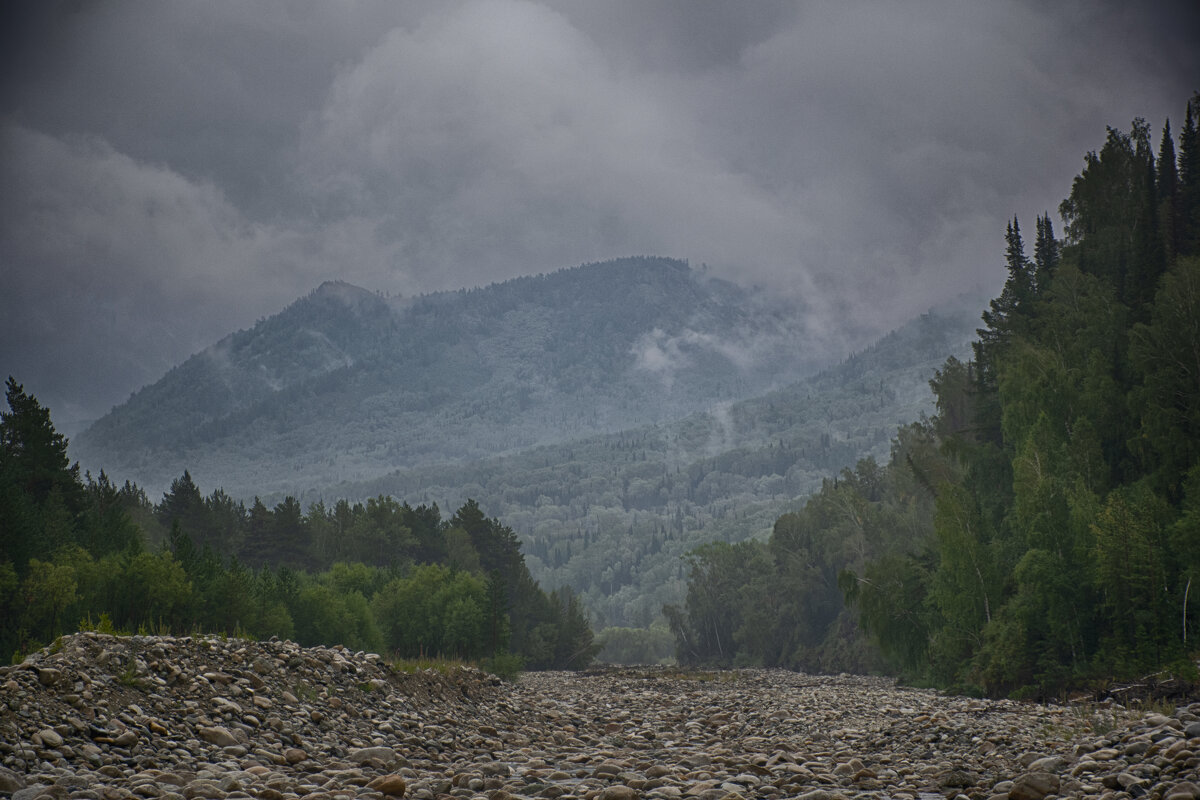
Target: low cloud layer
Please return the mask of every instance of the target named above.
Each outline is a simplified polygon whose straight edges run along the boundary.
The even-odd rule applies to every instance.
[[[732,279],[801,295],[823,329],[885,330],[941,300],[1001,280],[1004,221],[1054,210],[1088,151],[1102,144],[1105,125],[1124,127],[1138,114],[1157,128],[1171,115],[1176,129],[1200,71],[1200,16],[1192,4],[857,2],[771,3],[479,0],[412,4],[295,2],[168,4],[148,1],[116,4],[32,3],[5,11],[0,87],[0,370],[14,375],[66,420],[95,417],[187,355],[335,277],[392,294],[458,288],[634,253],[688,258]]]

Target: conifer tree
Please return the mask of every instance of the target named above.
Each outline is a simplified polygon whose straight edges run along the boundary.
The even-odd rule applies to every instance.
[[[1153,197],[1148,181],[1153,169],[1148,126],[1144,119],[1138,118],[1133,121],[1130,134],[1110,127],[1104,145],[1098,153],[1094,151],[1085,155],[1085,168],[1074,180],[1070,195],[1060,206],[1060,212],[1066,224],[1067,241],[1075,248],[1080,269],[1103,278],[1115,288],[1121,301],[1128,303],[1131,297],[1142,300],[1141,291],[1147,275],[1155,271],[1151,265],[1133,263],[1144,255],[1143,243],[1149,238],[1146,228],[1151,225]]]
[[[1156,186],[1157,190],[1159,231],[1165,260],[1168,265],[1175,260],[1179,246],[1176,220],[1179,210],[1179,184],[1175,150],[1168,119],[1164,124],[1157,163]]]
[[[199,545],[203,544],[207,526],[205,523],[208,516],[207,509],[198,487],[193,480],[189,471],[185,470],[182,476],[172,481],[170,488],[164,495],[157,509],[157,515],[164,528],[171,529],[177,521],[182,529]]]
[[[997,360],[1003,348],[1022,325],[1020,316],[1027,310],[1033,295],[1033,276],[1031,266],[1025,254],[1018,220],[1015,216],[1007,227],[1005,236],[1008,277],[999,297],[992,300],[981,316],[986,327],[977,330],[980,341],[973,343],[981,383],[986,388],[995,388]]]
[[[6,397],[10,411],[0,413],[0,475],[15,482],[34,504],[40,506],[54,490],[58,490],[70,511],[77,512],[83,507],[78,464],[71,465],[67,452],[68,440],[56,431],[51,421],[49,409],[42,407],[35,396],[26,393],[23,386],[10,375],[6,385]]]
[[[1196,128],[1200,123],[1200,93],[1196,93],[1187,105],[1185,123],[1180,135],[1178,171],[1178,215],[1175,222],[1179,256],[1200,253],[1200,134]]]
[[[1166,266],[1158,218],[1158,198],[1156,170],[1150,142],[1150,128],[1141,118],[1134,121],[1132,136],[1135,146],[1135,168],[1140,169],[1141,175],[1134,174],[1131,213],[1135,215],[1133,239],[1128,268],[1124,278],[1122,297],[1136,320],[1147,319],[1158,280]]]
[[[1061,250],[1060,243],[1055,239],[1052,221],[1048,214],[1037,217],[1037,222],[1034,257],[1034,292],[1040,295],[1047,290],[1059,264]]]

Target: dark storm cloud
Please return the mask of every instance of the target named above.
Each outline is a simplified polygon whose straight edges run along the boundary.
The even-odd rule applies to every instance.
[[[476,284],[625,254],[650,253],[691,258],[737,278],[801,294],[814,309],[813,330],[835,337],[848,316],[862,329],[882,330],[952,294],[999,282],[1004,220],[1055,210],[1087,151],[1102,144],[1104,125],[1125,126],[1144,114],[1156,128],[1171,114],[1177,131],[1184,101],[1200,81],[1197,13],[1191,4],[768,2],[474,0],[417,4],[278,2],[11,4],[4,30],[0,100],[0,266],[0,371],[14,373],[64,417],[96,415],[192,352],[334,277],[387,291],[407,293]]]

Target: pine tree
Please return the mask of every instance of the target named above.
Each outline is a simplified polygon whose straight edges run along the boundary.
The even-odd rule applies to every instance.
[[[207,543],[208,525],[209,514],[199,489],[186,469],[182,476],[172,481],[169,491],[165,493],[157,509],[157,514],[160,524],[169,531],[177,521],[199,548]]]
[[[1153,168],[1148,126],[1142,118],[1133,120],[1131,134],[1109,127],[1105,143],[1098,154],[1094,151],[1085,155],[1085,168],[1074,180],[1070,195],[1059,207],[1065,223],[1068,243],[1076,246],[1077,262],[1082,271],[1102,277],[1117,289],[1119,299],[1125,302],[1139,292],[1145,276],[1152,268],[1145,264],[1133,264],[1134,260],[1142,255],[1141,245],[1149,233],[1146,229],[1153,200],[1148,184]]]
[[[23,386],[10,376],[6,385],[6,396],[10,411],[0,413],[0,475],[7,481],[12,481],[36,505],[40,506],[53,491],[58,490],[72,514],[82,510],[83,502],[78,463],[71,465],[67,452],[68,440],[56,431],[51,421],[49,410],[41,406],[34,396],[26,393]]]
[[[1061,251],[1060,243],[1055,239],[1052,221],[1047,213],[1037,218],[1037,224],[1034,257],[1034,292],[1040,295],[1047,290],[1059,264]]]
[[[1122,297],[1136,320],[1147,319],[1158,281],[1166,266],[1158,218],[1158,198],[1156,170],[1150,142],[1150,126],[1140,118],[1134,121],[1132,136],[1135,146],[1135,168],[1141,170],[1141,175],[1134,174],[1133,200],[1135,217],[1132,245],[1127,273],[1124,277]]]
[[[243,561],[252,566],[277,566],[272,559],[277,553],[279,545],[275,535],[274,515],[263,503],[260,498],[256,496],[247,514],[245,536],[238,554]]]
[[[1159,233],[1165,261],[1169,265],[1175,261],[1179,245],[1176,221],[1179,211],[1179,184],[1175,150],[1168,119],[1164,124],[1158,157],[1156,181],[1157,189]]]
[[[1177,256],[1200,254],[1200,132],[1196,129],[1200,121],[1200,92],[1188,102],[1183,130],[1180,135],[1178,173],[1178,213],[1175,222],[1178,247]]]
[[[978,329],[979,341],[973,344],[981,385],[986,389],[995,389],[997,361],[1001,352],[1012,337],[1023,325],[1022,316],[1028,309],[1034,293],[1033,271],[1025,253],[1018,220],[1015,216],[1007,227],[1005,238],[1006,244],[1006,262],[1008,277],[999,297],[992,300],[982,315],[986,328]]]

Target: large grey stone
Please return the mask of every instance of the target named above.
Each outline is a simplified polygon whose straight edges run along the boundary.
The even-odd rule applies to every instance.
[[[352,762],[361,764],[371,760],[377,760],[385,764],[389,764],[395,761],[396,757],[396,753],[392,748],[383,746],[375,746],[355,750],[348,754],[347,759]]]
[[[1010,800],[1039,800],[1058,791],[1060,783],[1058,776],[1048,772],[1027,772],[1015,779],[1014,784],[1009,793]]]
[[[239,744],[238,740],[228,728],[221,726],[212,726],[210,727],[201,727],[199,730],[200,737],[205,740],[220,747],[230,747]]]

